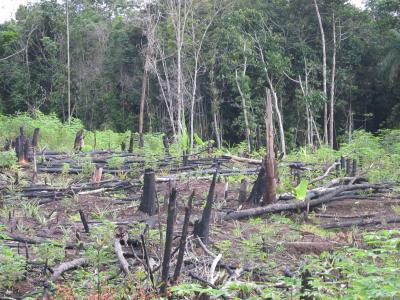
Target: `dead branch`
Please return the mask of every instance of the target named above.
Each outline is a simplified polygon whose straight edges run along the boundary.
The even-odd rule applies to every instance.
[[[89,263],[89,260],[85,258],[80,258],[71,261],[62,263],[58,266],[54,268],[54,272],[50,278],[49,277],[49,282],[53,282],[57,280],[64,272],[86,265]]]

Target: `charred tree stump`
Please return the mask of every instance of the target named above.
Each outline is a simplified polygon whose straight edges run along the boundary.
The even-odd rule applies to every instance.
[[[139,147],[142,149],[144,146],[144,134],[142,133],[140,133],[139,138]]]
[[[96,165],[96,168],[93,174],[93,178],[92,181],[97,184],[99,184],[102,178],[103,168],[100,166]]]
[[[274,145],[273,118],[272,120],[272,105],[271,92],[267,87],[266,92],[266,118],[265,118],[267,137],[267,152],[264,160],[265,176],[265,186],[266,186],[263,198],[263,205],[271,204],[276,201],[276,166],[277,166],[275,158]]]
[[[133,138],[133,132],[131,132],[129,142],[128,152],[131,153],[133,153],[133,141],[134,143]]]
[[[346,161],[344,157],[342,156],[341,155],[340,162],[340,166],[342,170],[345,170],[346,168]]]
[[[352,162],[351,177],[355,177],[357,174],[357,160],[355,159],[354,158]]]
[[[26,152],[25,150],[26,140],[24,129],[23,127],[20,127],[20,136],[17,137],[15,141],[15,150],[17,158],[19,163],[24,163],[27,161],[27,157],[25,157]]]
[[[312,300],[315,298],[311,295],[309,295],[312,290],[312,286],[310,283],[312,277],[310,272],[307,268],[301,275],[301,288],[300,292],[301,294],[300,299],[303,300]]]
[[[260,201],[262,197],[265,192],[266,187],[265,184],[265,170],[264,166],[262,166],[259,172],[256,180],[250,193],[249,198],[248,196],[247,202],[254,204],[258,204]]]
[[[207,152],[209,157],[211,157],[213,154],[213,144],[210,140],[207,144]]]
[[[187,239],[189,223],[192,210],[192,206],[193,200],[195,197],[195,192],[193,191],[188,201],[188,203],[186,207],[185,208],[185,214],[181,237],[179,247],[179,251],[178,253],[176,266],[172,281],[175,282],[178,280],[181,270],[183,263],[186,244],[186,239]]]
[[[145,170],[144,179],[143,194],[141,200],[140,207],[139,205],[139,210],[150,215],[152,215],[156,212],[155,205],[156,188],[155,181],[155,174],[153,170],[149,168]]]
[[[161,279],[160,292],[161,294],[165,294],[169,275],[170,263],[172,248],[174,229],[174,224],[176,209],[176,190],[174,187],[170,195],[168,207],[167,224],[165,240],[165,244],[163,260],[162,267]]]
[[[169,149],[170,145],[168,136],[165,133],[163,136],[163,141],[164,151],[165,155],[170,156],[170,153]]]
[[[81,210],[79,210],[79,212],[82,224],[83,224],[84,229],[86,233],[89,233],[89,228],[88,223],[86,219],[86,217],[83,211]]]
[[[83,128],[76,133],[76,135],[74,143],[74,150],[77,151],[81,151],[84,145],[84,139]]]
[[[188,164],[188,155],[186,151],[183,151],[183,157],[182,155],[183,162],[183,166],[187,166]]]
[[[241,204],[245,202],[246,202],[247,194],[247,185],[248,183],[246,178],[243,178],[241,181],[239,192],[239,203]]]
[[[350,159],[346,159],[346,172],[347,176],[351,176],[352,172],[352,160]]]
[[[202,213],[202,217],[200,221],[196,221],[194,227],[194,234],[200,238],[202,239],[203,243],[207,244],[208,241],[209,229],[211,218],[212,208],[214,200],[216,182],[219,170],[219,166],[217,166],[216,170],[213,176],[206,202],[206,204],[204,208]]]
[[[24,162],[28,162],[29,160],[29,153],[31,144],[29,139],[25,139],[25,142],[23,148],[23,160]]]

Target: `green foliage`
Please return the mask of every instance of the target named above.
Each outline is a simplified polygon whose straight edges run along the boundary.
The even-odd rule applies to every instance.
[[[14,151],[8,151],[4,152],[0,152],[0,168],[11,168],[15,166],[16,166],[16,159],[17,161],[16,155]]]
[[[308,192],[308,181],[303,179],[298,186],[292,188],[292,190],[296,199],[301,201],[305,200]]]
[[[312,280],[312,285],[314,289],[310,294],[314,297],[325,299],[394,299],[400,297],[400,282],[398,276],[398,266],[400,261],[399,250],[400,241],[399,234],[400,230],[382,230],[384,231],[366,233],[363,238],[368,247],[364,249],[362,248],[347,248],[331,253],[324,253],[319,257],[310,257],[309,261],[305,267],[315,274]],[[341,284],[346,281],[345,285]]]
[[[26,259],[22,256],[17,254],[10,248],[6,246],[0,244],[0,292],[4,294],[7,289],[11,287],[19,280],[23,277],[25,273]]]

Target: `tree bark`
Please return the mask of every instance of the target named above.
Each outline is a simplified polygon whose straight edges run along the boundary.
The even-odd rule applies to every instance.
[[[149,168],[145,170],[143,192],[141,202],[139,208],[139,210],[150,215],[152,215],[156,212],[155,203],[156,190],[155,181],[155,174],[153,170]]]
[[[266,119],[265,117],[267,142],[266,149],[268,150],[264,159],[265,177],[265,190],[263,200],[263,205],[271,204],[276,201],[276,180],[275,176],[276,172],[275,170],[276,162],[275,160],[274,145],[273,122],[272,117],[272,105],[271,92],[267,87],[266,92]]]
[[[185,208],[185,214],[181,237],[180,241],[179,250],[178,254],[177,261],[173,278],[173,282],[177,281],[180,274],[183,262],[186,245],[186,241],[188,233],[188,229],[190,220],[190,218],[192,211],[192,204],[195,197],[195,193],[194,190],[189,198],[187,206]]]
[[[217,168],[213,176],[212,182],[211,182],[205,206],[202,213],[202,217],[201,220],[196,222],[195,225],[194,230],[194,234],[200,238],[201,238],[206,245],[208,241],[209,229],[211,218],[212,208],[214,200],[216,181],[218,175],[219,169],[218,165]]]
[[[176,204],[176,190],[174,187],[170,195],[168,207],[167,224],[165,242],[164,254],[163,258],[161,278],[160,291],[161,294],[164,294],[166,291],[169,274],[171,254],[172,250],[172,244],[173,240],[174,228]]]

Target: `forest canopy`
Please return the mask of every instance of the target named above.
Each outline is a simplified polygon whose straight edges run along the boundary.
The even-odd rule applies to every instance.
[[[399,2],[394,0],[368,0],[365,9],[356,8],[347,1],[277,0],[234,0],[141,1],[127,0],[71,0],[67,1],[43,0],[19,8],[15,19],[0,25],[0,112],[5,115],[28,111],[34,116],[38,110],[46,114],[54,113],[64,121],[68,121],[68,90],[70,90],[70,116],[81,120],[88,130],[107,129],[119,131],[163,132],[175,137],[187,131],[192,145],[195,136],[215,140],[218,145],[238,143],[247,139],[249,150],[265,140],[265,88],[272,90],[278,144],[282,151],[309,144],[329,143],[334,147],[351,136],[352,130],[363,129],[374,132],[384,128],[399,128],[400,112],[400,41]],[[70,59],[70,86],[67,71],[68,55]]]

